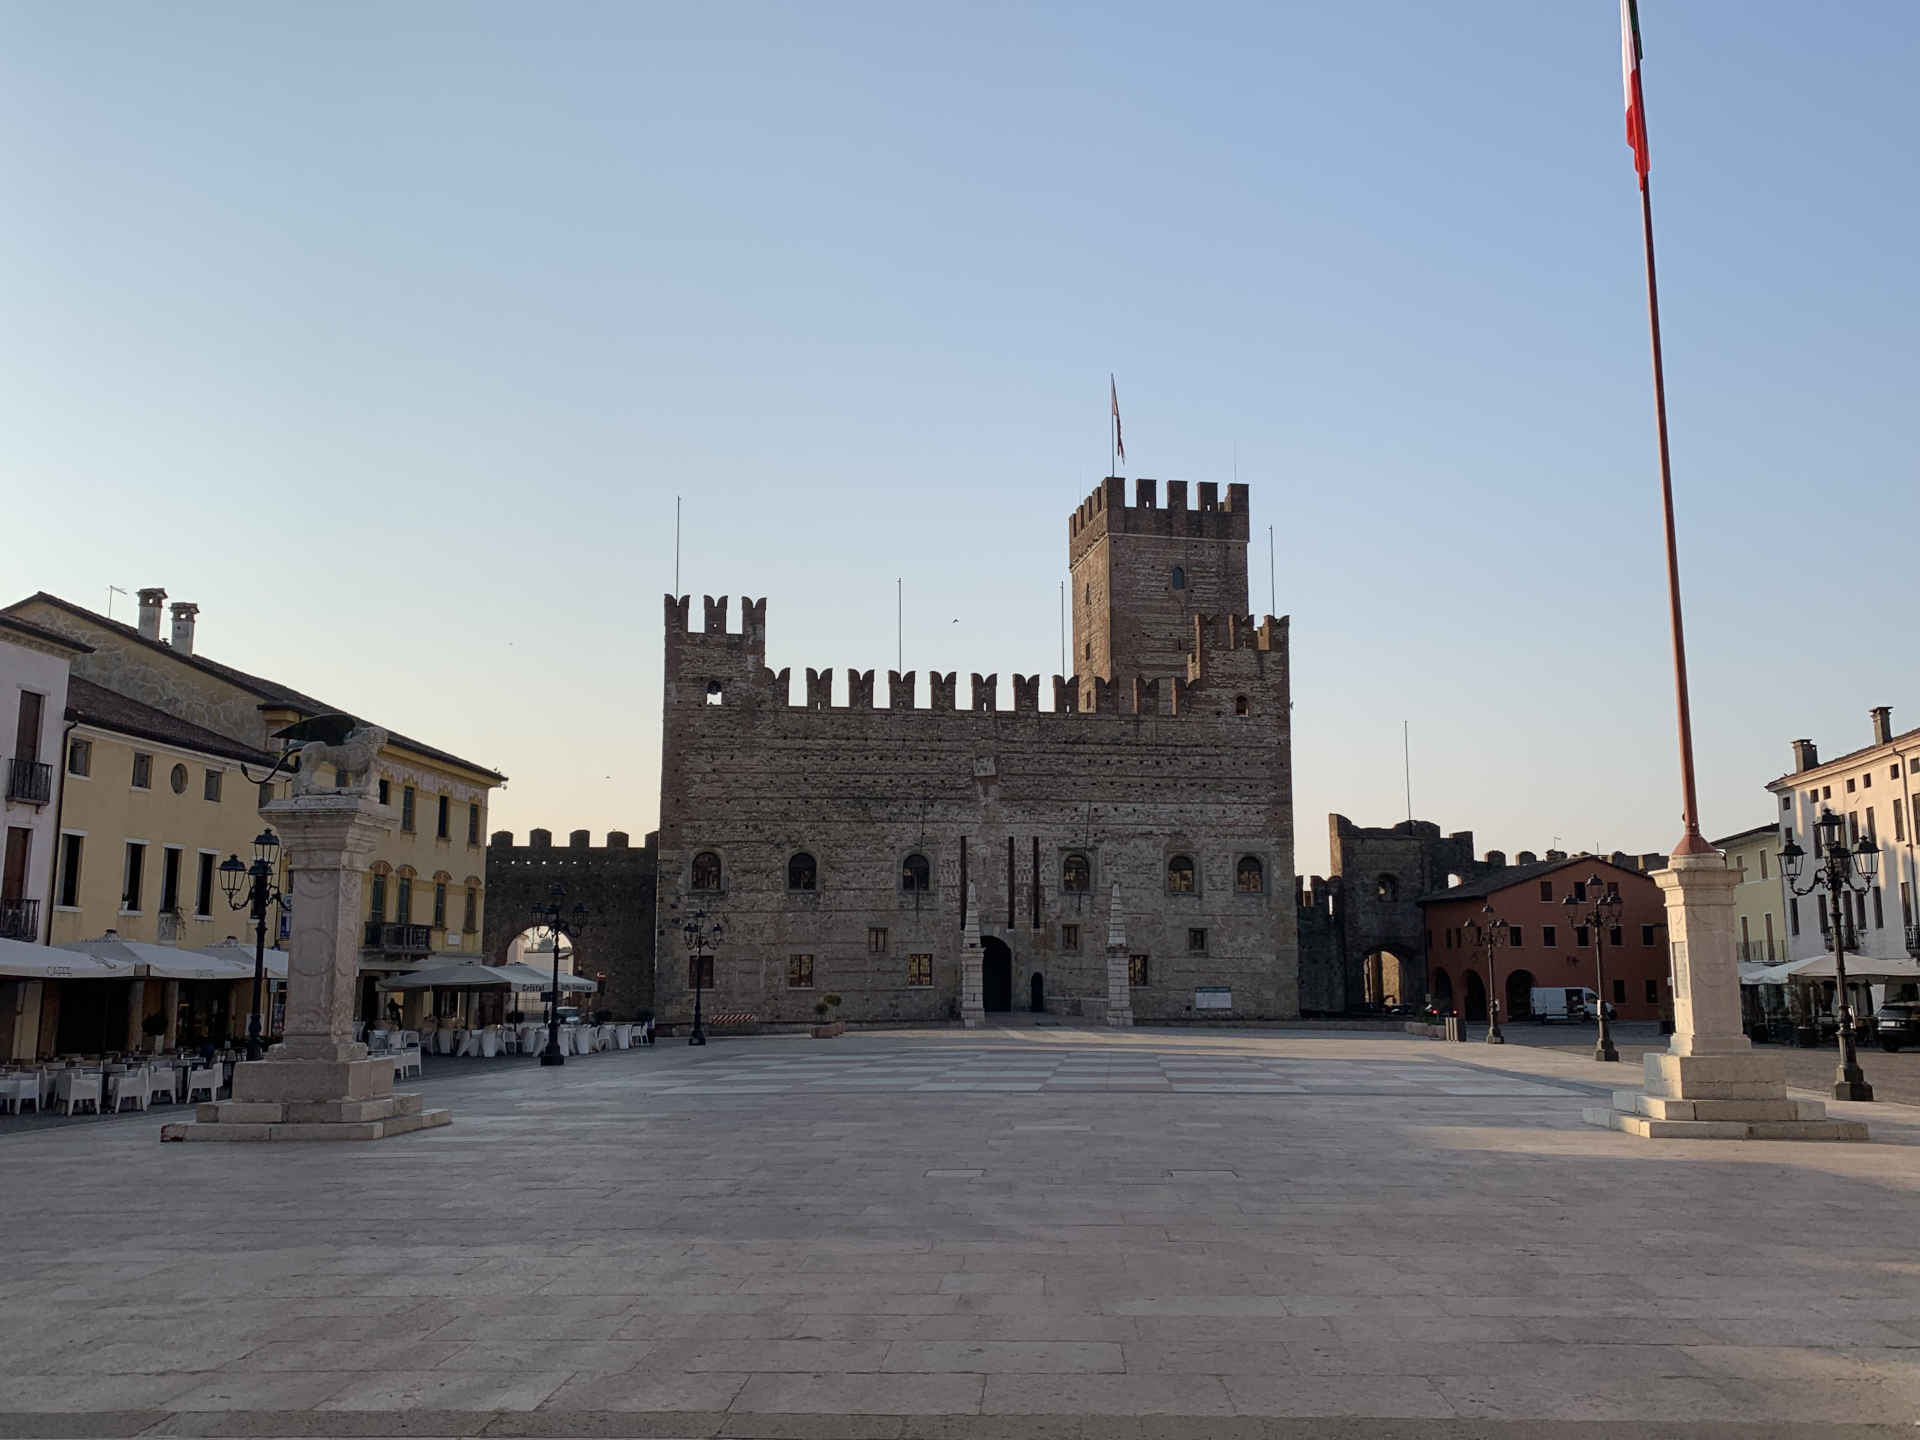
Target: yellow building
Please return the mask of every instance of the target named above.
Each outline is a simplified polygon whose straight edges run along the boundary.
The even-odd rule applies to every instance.
[[[439,963],[478,956],[483,910],[488,793],[505,776],[415,739],[391,731],[376,768],[380,803],[391,807],[398,823],[382,840],[370,868],[362,956],[361,1016],[376,1019],[385,1007],[377,979],[421,967],[436,955]],[[287,686],[212,660],[196,652],[197,605],[174,603],[170,640],[160,636],[164,589],[142,589],[136,628],[41,591],[4,612],[94,647],[72,671],[98,688],[252,753],[280,753],[273,733],[303,718],[340,709]],[[215,847],[211,839],[183,837],[168,841],[148,838],[151,884],[165,886],[166,845],[180,846],[182,874],[178,892],[197,902],[200,846]],[[202,793],[195,761],[168,760],[151,781],[165,796],[177,762],[188,768],[187,798]],[[138,923],[160,928],[143,897]],[[112,838],[116,849],[143,837],[130,831]],[[242,808],[259,804],[258,790],[237,797]],[[86,850],[99,855],[105,842],[89,836]],[[255,813],[245,825],[248,843],[260,820]]]
[[[1751,964],[1772,964],[1788,960],[1782,891],[1777,858],[1784,843],[1778,825],[1766,824],[1712,842],[1726,855],[1728,868],[1736,873],[1735,914],[1738,960]]]

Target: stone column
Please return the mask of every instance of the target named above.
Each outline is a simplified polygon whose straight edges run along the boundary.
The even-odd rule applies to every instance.
[[[983,996],[982,948],[978,917],[978,907],[974,884],[969,880],[966,892],[967,917],[963,927],[960,963],[961,1017],[964,1028],[977,1028],[985,1025]]]
[[[145,980],[134,979],[129,982],[127,995],[125,1019],[126,1039],[122,1048],[128,1051],[143,1052],[148,1049],[142,1028],[145,1012]]]
[[[1106,1023],[1113,1028],[1130,1028],[1134,1022],[1132,1011],[1128,945],[1119,895],[1119,888],[1116,883],[1110,890],[1109,932],[1106,945],[1108,996]]]
[[[1646,1138],[1866,1140],[1864,1122],[1828,1118],[1822,1102],[1793,1100],[1787,1096],[1784,1054],[1753,1049],[1741,1022],[1733,894],[1737,879],[1719,852],[1698,853],[1675,853],[1653,877],[1665,895],[1676,1030],[1667,1051],[1645,1055],[1643,1089],[1615,1091],[1612,1107],[1585,1109],[1585,1120]]]
[[[292,796],[269,804],[260,812],[279,833],[291,874],[292,910],[284,1039],[261,1061],[236,1065],[231,1101],[197,1107],[198,1124],[164,1126],[165,1140],[324,1140],[377,1139],[451,1121],[447,1111],[425,1111],[417,1095],[394,1095],[391,1059],[369,1059],[366,1047],[353,1038],[365,871],[379,842],[396,821],[369,793],[370,763],[385,733],[356,728],[342,746],[309,747]],[[347,785],[323,790],[320,782],[337,770],[346,772]]]

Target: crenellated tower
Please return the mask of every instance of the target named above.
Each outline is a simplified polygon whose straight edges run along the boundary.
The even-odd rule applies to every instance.
[[[1250,536],[1248,486],[1235,482],[1221,501],[1216,483],[1197,483],[1191,504],[1186,481],[1166,481],[1165,505],[1158,504],[1156,480],[1136,478],[1134,504],[1126,504],[1125,479],[1109,476],[1069,519],[1069,553],[1073,607],[1073,664],[1081,676],[1111,681],[1118,677],[1185,674],[1194,639],[1195,615],[1246,615],[1250,612],[1247,547]]]

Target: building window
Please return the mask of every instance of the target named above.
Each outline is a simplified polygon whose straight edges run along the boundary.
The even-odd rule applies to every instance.
[[[126,843],[121,910],[127,913],[139,913],[141,906],[141,896],[146,845],[140,842],[131,842]]]
[[[189,772],[184,764],[175,763],[169,773],[169,784],[172,791],[175,795],[183,794],[186,790],[189,779]]]
[[[906,856],[902,863],[901,878],[901,889],[903,893],[927,893],[930,889],[931,864],[924,855],[916,853]]]
[[[1831,785],[1826,785],[1822,787],[1821,799],[1829,801],[1832,797],[1832,789]]]
[[[444,929],[446,918],[447,886],[445,882],[435,881],[433,892],[433,915],[432,924],[434,928]]]
[[[380,778],[377,784],[377,794],[378,802],[382,807],[391,804],[391,781],[385,778]]]
[[[1187,948],[1189,953],[1205,953],[1207,948],[1207,929],[1197,927],[1190,927],[1187,932]]]
[[[716,852],[702,851],[695,854],[691,863],[691,888],[695,891],[719,891],[722,887],[722,869],[720,859]]]
[[[1249,712],[1250,706],[1249,697],[1243,694],[1235,696],[1234,705],[1234,713],[1238,716],[1246,716]]]
[[[1579,925],[1574,928],[1575,946],[1579,948],[1585,948],[1591,943],[1589,928],[1585,925]]]
[[[1169,860],[1167,868],[1167,889],[1169,893],[1182,894],[1194,893],[1196,889],[1196,878],[1194,864],[1190,857],[1183,855],[1176,855]]]
[[[90,740],[76,739],[69,743],[67,768],[69,774],[82,777],[90,777],[92,748]]]
[[[1073,852],[1063,858],[1061,888],[1064,893],[1087,893],[1090,889],[1090,865],[1086,854]]]
[[[467,825],[467,843],[470,847],[480,845],[481,818],[481,811],[478,802],[470,802],[468,806]]]
[[[151,789],[152,755],[144,752],[135,751],[132,758],[132,787],[138,789]]]
[[[710,955],[689,956],[688,985],[689,989],[709,989],[713,988],[714,972],[714,957]]]
[[[868,954],[886,954],[888,947],[888,930],[884,927],[868,927]]]
[[[1061,947],[1063,951],[1076,952],[1080,949],[1080,926],[1076,924],[1063,924],[1061,931]]]
[[[1872,908],[1874,929],[1884,928],[1883,904],[1882,891],[1876,885],[1870,892]]]
[[[1868,838],[1877,842],[1877,827],[1876,829],[1874,807],[1868,806],[1865,811],[1865,831]]]
[[[1261,860],[1254,856],[1243,856],[1239,861],[1236,868],[1236,888],[1240,893],[1257,894],[1264,892],[1264,867]]]
[[[787,886],[790,891],[815,891],[817,876],[814,857],[808,852],[798,852],[790,858],[787,868]]]
[[[463,921],[463,930],[468,933],[473,933],[477,930],[479,890],[477,885],[469,883],[466,888]]]
[[[1524,943],[1523,937],[1524,933],[1523,926],[1507,925],[1507,944],[1513,948],[1522,948]]]
[[[259,784],[257,801],[258,807],[263,809],[274,801],[274,788],[272,782],[263,782]]]
[[[1186,576],[1183,566],[1174,566],[1172,572],[1172,588],[1176,590],[1184,590],[1186,586]]]
[[[1453,928],[1449,927],[1443,930],[1443,948],[1453,948],[1454,934]]]
[[[415,829],[415,791],[413,786],[403,786],[402,794],[401,830],[411,834]]]
[[[1557,927],[1553,925],[1544,925],[1542,929],[1542,945],[1547,948],[1554,948],[1557,944]]]
[[[1797,899],[1789,899],[1789,925],[1791,935],[1797,937],[1801,932],[1801,924]]]
[[[223,771],[209,769],[204,772],[203,783],[203,796],[206,801],[218,804],[222,799]]]
[[[1650,923],[1640,925],[1640,943],[1644,946],[1651,946],[1655,944],[1655,925]]]
[[[1543,901],[1551,901],[1553,897],[1553,882],[1549,880],[1541,880],[1538,885],[1539,899]]]
[[[1792,800],[1790,796],[1781,796],[1781,807],[1783,812],[1790,813],[1792,808]]]
[[[1398,887],[1398,882],[1396,877],[1390,874],[1380,874],[1375,881],[1376,898],[1385,901],[1391,902],[1397,899]]]
[[[78,888],[80,876],[84,837],[77,834],[64,834],[62,838],[61,878],[59,893],[59,903],[62,907],[73,908],[78,906],[79,893]]]
[[[444,794],[437,797],[436,838],[445,840],[450,838],[450,798]]]
[[[791,954],[788,961],[787,984],[789,988],[812,988],[814,984],[814,956],[810,954]]]
[[[1623,927],[1615,924],[1608,929],[1608,944],[1620,949],[1624,946]]]
[[[908,986],[923,988],[932,986],[932,955],[928,953],[908,955]]]
[[[397,877],[396,886],[396,899],[395,916],[396,922],[404,925],[411,924],[412,898],[412,876],[403,874]]]
[[[1900,886],[1902,917],[1902,926],[1910,926],[1914,923],[1911,890],[1909,882],[1901,881]]]
[[[384,922],[386,915],[386,894],[387,878],[384,873],[374,873],[371,878],[369,890],[370,895],[369,916],[373,921]]]
[[[1128,967],[1129,986],[1134,987],[1146,987],[1149,982],[1149,969],[1148,956],[1144,954],[1134,954],[1129,956]]]
[[[198,857],[198,869],[196,887],[195,915],[201,917],[211,917],[215,877],[215,855],[210,852],[201,852]]]
[[[1746,857],[1743,853],[1735,856],[1735,865],[1737,873],[1736,884],[1744,884],[1747,880],[1747,870]]]
[[[1574,881],[1572,887],[1572,898],[1577,903],[1585,902],[1587,898],[1587,889],[1585,881]]]
[[[1904,841],[1906,837],[1904,803],[1902,799],[1896,799],[1893,803],[1893,812],[1896,841]]]
[[[1617,1005],[1626,1002],[1626,982],[1622,979],[1617,978],[1612,980],[1611,985],[1613,1002]]]
[[[1657,979],[1649,978],[1645,980],[1645,1000],[1650,1005],[1658,1005],[1660,999],[1659,992],[1659,983]]]
[[[1763,848],[1759,853],[1759,873],[1762,880],[1769,878],[1768,852]]]

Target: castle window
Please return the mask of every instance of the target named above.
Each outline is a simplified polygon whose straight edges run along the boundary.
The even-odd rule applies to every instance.
[[[1207,949],[1207,930],[1203,928],[1188,928],[1187,948],[1190,953],[1205,953]]]
[[[1236,887],[1240,893],[1256,894],[1264,892],[1264,867],[1261,860],[1254,856],[1242,856],[1236,868]]]
[[[932,987],[932,955],[928,953],[908,955],[908,987]]]
[[[814,956],[810,954],[789,954],[787,988],[812,988],[814,984]]]
[[[708,682],[705,691],[705,704],[710,705],[721,705],[724,701],[724,688],[718,679]]]
[[[688,988],[693,989],[712,989],[714,981],[714,956],[708,954],[688,957]]]
[[[787,870],[787,886],[790,891],[814,891],[816,887],[816,864],[813,856],[807,852],[798,852],[789,859]]]
[[[711,851],[702,851],[695,855],[691,863],[691,888],[696,891],[716,891],[721,889],[722,871],[720,859],[716,853]]]
[[[1235,696],[1234,707],[1234,714],[1242,716],[1247,715],[1249,711],[1249,698],[1244,694]]]
[[[922,893],[930,890],[930,863],[924,855],[916,853],[908,856],[902,861],[901,887],[902,893]]]
[[[1074,952],[1080,950],[1080,927],[1076,924],[1063,924],[1061,931],[1061,947],[1063,951]]]
[[[1129,955],[1128,967],[1129,985],[1133,987],[1146,987],[1149,982],[1149,957],[1144,954]]]
[[[884,927],[868,927],[868,950],[870,954],[886,954],[888,949],[888,930]]]
[[[1090,889],[1090,866],[1086,854],[1075,852],[1065,856],[1062,865],[1061,889],[1065,893],[1087,893]]]
[[[1398,887],[1397,877],[1383,873],[1376,878],[1376,898],[1390,902],[1397,899]]]
[[[1169,861],[1167,869],[1167,888],[1170,893],[1188,894],[1197,891],[1195,865],[1189,856],[1177,855]]]
[[[1182,590],[1186,588],[1186,576],[1183,566],[1174,566],[1172,573],[1172,588],[1176,590]]]

